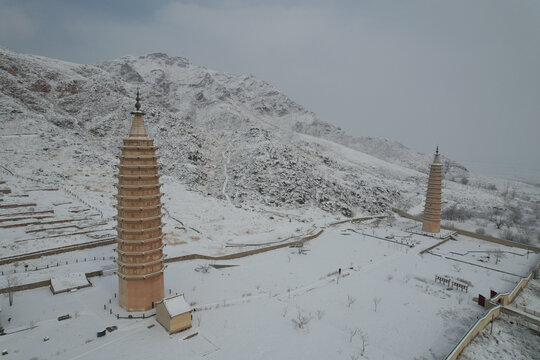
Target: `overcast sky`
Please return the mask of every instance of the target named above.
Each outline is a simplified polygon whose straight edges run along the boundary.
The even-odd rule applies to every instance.
[[[128,54],[137,55],[160,52],[186,57],[195,64],[227,72],[252,74],[270,83],[324,120],[340,126],[351,134],[382,137],[398,141],[421,152],[432,153],[438,143],[443,153],[481,172],[509,174],[521,169],[532,168],[528,176],[540,181],[540,3],[536,0],[359,1],[297,1],[291,0],[219,1],[215,0],[155,1],[136,0],[104,1],[50,0],[44,1],[0,0],[0,44],[15,51],[42,55],[82,63],[92,63]]]

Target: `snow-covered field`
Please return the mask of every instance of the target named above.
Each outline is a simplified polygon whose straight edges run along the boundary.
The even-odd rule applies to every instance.
[[[306,243],[303,253],[296,248],[284,248],[235,260],[212,262],[199,260],[169,263],[165,275],[167,293],[182,293],[199,310],[194,313],[192,329],[170,337],[154,319],[120,320],[109,314],[109,307],[116,313],[120,311],[114,297],[117,287],[117,279],[114,275],[91,279],[94,287],[55,296],[46,288],[15,293],[13,306],[9,307],[7,296],[1,296],[2,322],[8,335],[0,337],[0,347],[8,350],[12,359],[47,358],[125,358],[142,359],[155,352],[164,358],[180,357],[185,359],[208,358],[272,359],[279,358],[349,359],[363,353],[363,358],[380,359],[403,359],[442,358],[484,311],[472,299],[479,293],[487,295],[490,289],[509,291],[519,281],[518,277],[482,267],[484,262],[468,264],[429,254],[419,255],[420,251],[441,240],[404,232],[412,223],[399,220],[390,227],[383,221],[328,227],[321,236]],[[460,252],[502,250],[506,247],[459,237],[457,241],[445,242],[438,251],[446,251],[445,246]],[[524,274],[540,260],[540,254],[499,259],[498,269]],[[469,286],[469,292],[451,289],[433,280],[435,275],[445,276]],[[235,266],[218,269],[211,267],[208,273],[193,271],[197,267],[212,263]],[[96,332],[115,324],[119,329],[103,338],[96,338]],[[72,319],[59,322],[55,318],[66,313],[72,314]],[[299,314],[309,320],[300,328],[294,322],[299,320]],[[183,341],[183,337],[194,332],[200,332],[195,338]]]

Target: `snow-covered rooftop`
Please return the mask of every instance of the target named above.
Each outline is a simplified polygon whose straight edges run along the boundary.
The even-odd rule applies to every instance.
[[[192,309],[186,301],[183,294],[182,294],[163,299],[163,302],[170,316],[173,317],[191,311]]]
[[[83,287],[90,286],[90,284],[84,273],[78,272],[72,272],[74,273],[59,274],[51,278],[51,285],[54,293],[64,292],[69,290]]]

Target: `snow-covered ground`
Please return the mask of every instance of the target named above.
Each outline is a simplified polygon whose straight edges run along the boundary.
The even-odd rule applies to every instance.
[[[525,288],[524,287],[510,306],[519,310],[531,313],[539,318],[540,318],[540,278],[530,280]]]
[[[159,353],[162,358],[181,357],[187,359],[205,358],[273,359],[278,358],[349,359],[364,352],[364,357],[374,359],[442,358],[484,311],[472,299],[479,293],[487,295],[490,289],[511,290],[520,279],[515,276],[429,254],[419,255],[420,251],[437,243],[440,239],[407,233],[411,222],[399,220],[390,226],[384,220],[357,224],[344,224],[326,229],[322,235],[306,244],[303,253],[296,248],[284,248],[234,260],[214,262],[198,260],[169,263],[165,275],[165,293],[184,293],[187,300],[198,309],[193,315],[193,329],[170,337],[154,319],[118,320],[108,311],[121,312],[116,302],[117,280],[115,276],[92,278],[93,287],[55,296],[46,288],[14,293],[14,306],[9,307],[7,295],[0,298],[2,324],[9,335],[0,337],[0,347],[8,350],[13,359],[28,359],[35,356],[47,358],[144,358],[153,353]],[[445,247],[462,252],[500,250],[506,247],[459,237],[457,241],[445,242],[438,251],[443,251]],[[498,268],[510,272],[525,273],[540,260],[540,254],[531,254],[527,257],[499,259]],[[469,286],[469,292],[449,288],[435,281],[435,275],[445,276]],[[218,269],[211,267],[208,273],[194,271],[199,265],[214,264],[235,266]],[[98,340],[95,332],[116,324],[119,329]],[[310,320],[301,328],[294,324],[300,314]],[[72,314],[72,319],[59,322],[55,318],[66,313]],[[200,332],[195,338],[183,341],[183,337],[194,332]],[[33,328],[11,334],[16,330]]]
[[[540,359],[540,336],[537,331],[533,330],[521,324],[514,316],[503,315],[493,321],[493,326],[489,325],[468,345],[459,357],[460,360],[505,360],[509,359],[522,360]]]

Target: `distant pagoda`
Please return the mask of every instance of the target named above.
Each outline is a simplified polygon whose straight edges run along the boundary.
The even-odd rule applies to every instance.
[[[435,156],[432,164],[431,164],[429,177],[423,221],[422,231],[433,233],[440,233],[441,209],[441,198],[442,192],[441,188],[442,182],[442,165],[439,158],[438,145],[437,147]]]
[[[124,139],[121,150],[118,179],[117,212],[116,218],[117,222],[117,258],[119,285],[119,304],[128,311],[143,311],[153,308],[154,304],[164,298],[164,270],[162,234],[161,193],[156,152],[157,148],[149,138],[143,119],[144,112],[140,110],[140,102],[139,91],[137,91],[136,104],[129,137]]]

